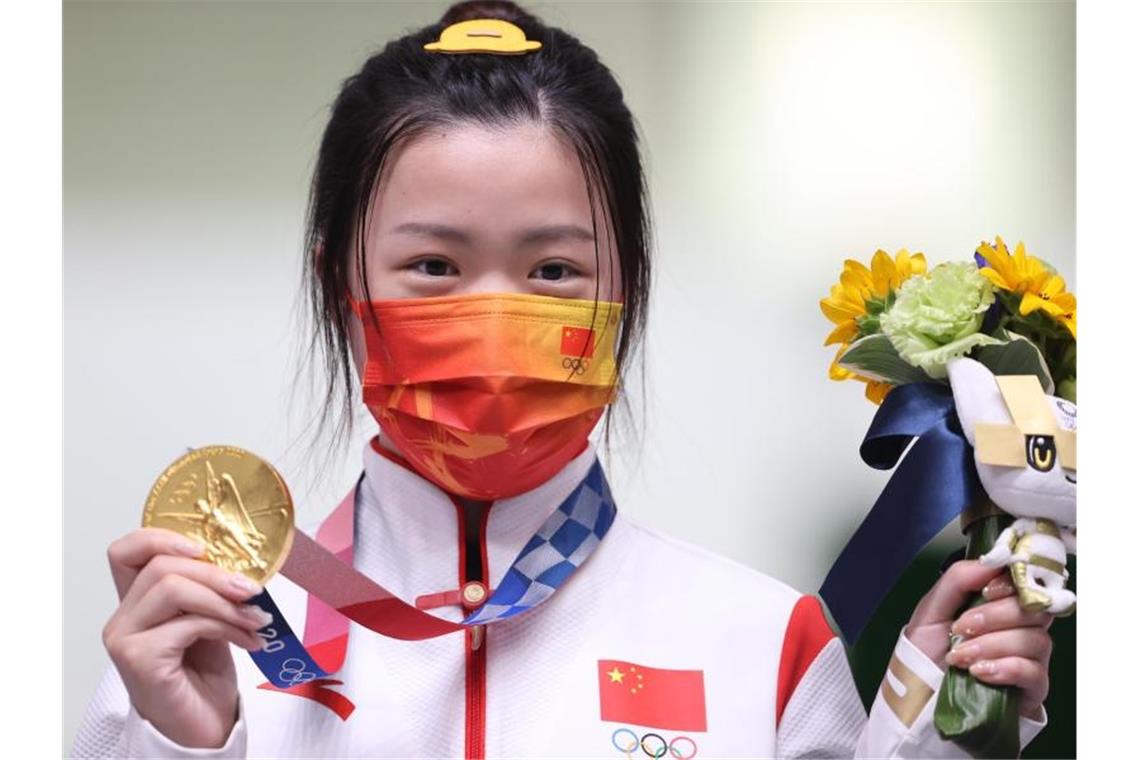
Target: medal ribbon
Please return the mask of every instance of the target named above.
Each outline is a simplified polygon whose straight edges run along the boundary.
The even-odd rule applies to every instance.
[[[533,608],[550,597],[594,551],[612,524],[617,510],[599,460],[595,460],[586,475],[521,550],[488,600],[459,623],[438,618],[404,601],[353,568],[354,503],[361,480],[319,528],[314,539],[296,530],[292,547],[280,572],[309,593],[304,643],[298,639],[267,590],[250,600],[273,616],[272,622],[257,633],[267,642],[264,649],[249,654],[269,682],[261,688],[297,692],[340,682],[329,678],[344,664],[350,620],[385,636],[406,640],[421,640],[511,618]]]

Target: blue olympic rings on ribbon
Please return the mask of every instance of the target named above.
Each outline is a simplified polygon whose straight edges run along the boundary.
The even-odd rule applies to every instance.
[[[887,394],[877,412],[860,447],[860,456],[867,464],[880,470],[898,466],[872,508],[834,563],[819,591],[849,644],[857,639],[876,607],[919,551],[978,497],[984,493],[974,465],[972,449],[962,432],[949,386],[922,382],[897,386]],[[913,447],[902,457],[913,439]]]
[[[667,751],[678,760],[690,760],[697,755],[697,746],[694,740],[687,736],[677,736],[668,742],[659,734],[651,732],[643,734],[640,739],[635,732],[628,728],[623,727],[615,730],[611,738],[612,743],[616,749],[628,757],[632,757],[632,753],[639,747],[646,756],[655,760],[664,756]],[[646,741],[651,738],[655,738],[660,743],[651,751],[646,745]],[[628,734],[631,743],[618,744],[618,734]],[[685,749],[689,754],[683,754],[680,743],[687,742]]]
[[[263,650],[249,652],[250,656],[261,671],[272,684],[280,688],[287,688],[319,678],[324,678],[330,675],[318,665],[291,629],[281,612],[267,591],[263,591],[249,600],[247,604],[255,605],[272,615],[273,619],[268,625],[258,630],[257,634],[265,643]]]

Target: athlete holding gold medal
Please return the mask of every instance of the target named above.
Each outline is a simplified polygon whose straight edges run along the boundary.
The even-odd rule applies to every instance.
[[[464,2],[451,7],[442,20],[390,43],[342,86],[321,144],[310,204],[307,271],[319,342],[328,350],[329,386],[365,403],[378,425],[356,487],[319,525],[293,530],[293,505],[284,481],[266,461],[232,446],[209,446],[190,451],[158,478],[145,504],[143,526],[113,543],[108,553],[120,603],[103,631],[112,662],[75,741],[76,757],[665,757],[965,757],[934,730],[931,716],[953,632],[969,639],[953,663],[983,662],[977,677],[1022,688],[1022,747],[1044,726],[1050,615],[1022,612],[1002,571],[963,561],[952,565],[921,603],[900,636],[884,686],[867,716],[855,688],[842,643],[830,629],[817,600],[753,570],[642,526],[618,512],[589,435],[620,394],[621,378],[644,327],[649,281],[649,229],[635,125],[611,72],[577,39],[506,2]],[[955,620],[964,599],[982,587],[989,601]],[[693,603],[661,626],[662,599]]]

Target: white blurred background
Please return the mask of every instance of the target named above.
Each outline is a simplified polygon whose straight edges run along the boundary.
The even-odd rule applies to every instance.
[[[876,248],[922,250],[931,262],[968,258],[978,241],[999,234],[1055,264],[1074,291],[1074,8],[1072,3],[632,3],[548,2],[524,4],[548,23],[575,33],[615,71],[641,128],[656,224],[656,279],[647,344],[646,423],[639,440],[618,439],[608,468],[621,510],[636,519],[813,592],[888,477],[863,465],[856,451],[874,411],[857,383],[833,383],[825,375],[834,349],[821,346],[830,326],[817,308],[847,256],[867,260]],[[146,493],[160,470],[187,447],[223,441],[248,448],[279,463],[299,502],[299,521],[315,518],[342,496],[360,467],[359,441],[322,477],[304,459],[305,394],[291,396],[299,347],[301,234],[307,187],[326,113],[341,83],[389,38],[438,19],[447,3],[187,2],[64,2],[65,530],[65,741],[67,747],[106,660],[99,631],[117,602],[103,555],[108,542],[138,525]]]

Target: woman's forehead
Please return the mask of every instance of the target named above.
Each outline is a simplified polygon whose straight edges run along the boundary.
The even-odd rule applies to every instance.
[[[389,158],[370,212],[377,232],[384,235],[412,223],[448,224],[493,233],[515,231],[541,224],[591,227],[590,197],[581,165],[573,149],[548,129],[532,122],[508,127],[494,128],[466,124],[434,129],[404,142]],[[600,204],[595,198],[595,213],[599,214],[598,225],[602,224]]]

